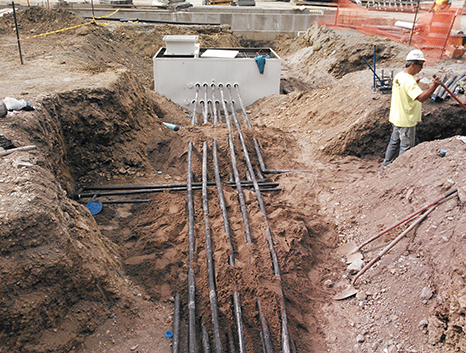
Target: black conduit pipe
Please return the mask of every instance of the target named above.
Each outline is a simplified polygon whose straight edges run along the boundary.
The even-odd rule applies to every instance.
[[[222,123],[223,122],[222,120],[222,116],[220,106],[219,108],[220,103],[221,102],[217,101],[216,100],[215,105],[217,109],[218,119],[218,123]]]
[[[244,328],[242,319],[242,315],[241,304],[239,295],[237,291],[235,291],[233,297],[233,302],[234,308],[237,327],[238,332],[239,352],[241,353],[245,353],[246,351],[244,332]]]
[[[296,343],[292,338],[292,343],[293,353],[297,353],[297,348]]]
[[[155,200],[149,199],[134,199],[130,200],[101,200],[99,201],[103,204],[117,204],[134,203],[148,203],[153,201]]]
[[[261,337],[263,341],[263,349],[265,353],[273,353],[273,348],[271,340],[271,338],[268,326],[266,319],[264,318],[261,311],[259,298],[256,298],[256,302],[261,326]]]
[[[224,228],[229,240],[230,252],[229,261],[229,265],[233,266],[235,265],[234,254],[234,249],[232,241],[230,229],[227,212],[226,206],[225,199],[221,182],[218,160],[217,142],[214,138],[213,143],[213,154],[214,164],[215,178],[218,192],[219,202],[222,212],[223,218]]]
[[[238,84],[234,84],[234,85],[236,89],[237,94],[242,111],[246,122],[248,126],[249,130],[252,130],[252,128],[248,117],[243,103],[241,97],[239,90],[239,86]],[[230,87],[229,88],[230,90]]]
[[[223,87],[223,83],[218,86],[220,92],[222,107],[223,105],[223,109],[225,116],[225,118],[228,129],[231,135],[231,125],[228,113],[228,110],[226,106],[226,101],[224,97]]]
[[[211,353],[210,342],[208,333],[204,324],[204,321],[202,317],[201,322],[202,340],[203,352],[206,353]]]
[[[204,108],[203,112],[204,120],[204,124],[207,124],[208,120],[208,106],[207,91],[208,87],[207,83],[205,83],[203,84],[204,92]]]
[[[193,112],[192,117],[192,121],[191,125],[193,125],[197,124],[197,105],[199,96],[199,92],[200,84],[196,84],[196,88],[195,95]]]
[[[258,182],[258,185],[261,187],[275,187],[279,185],[279,183],[277,182]],[[241,181],[241,185],[244,187],[248,187],[253,186],[253,182],[251,181]],[[233,187],[231,188],[235,188],[236,186],[236,184],[232,182],[226,182],[227,185]]]
[[[178,183],[176,184],[166,184],[132,185],[115,185],[93,186],[81,186],[81,190],[122,190],[145,189],[164,189],[182,187],[187,187],[187,183]],[[202,182],[193,182],[192,185],[195,186],[202,186]],[[216,183],[212,182],[209,182],[208,185],[212,186]]]
[[[244,227],[245,231],[245,234],[248,245],[252,245],[252,240],[247,210],[244,193],[241,184],[238,172],[235,153],[233,141],[230,133],[229,135],[229,140],[230,154],[232,166],[234,172],[234,176],[236,184],[236,190],[237,190],[240,203],[243,220]]]
[[[254,172],[245,141],[240,128],[238,120],[235,113],[234,106],[234,102],[231,101],[232,109],[232,114],[241,144],[249,173],[251,176],[259,206],[263,215],[265,219],[265,223],[267,227],[267,235],[270,253],[272,258],[273,266],[273,270],[276,276],[280,277],[278,261],[274,247],[272,235],[268,222],[267,215],[260,190]]]
[[[265,181],[265,177],[262,174],[260,170],[261,169],[256,169],[256,171],[259,184],[260,183]]]
[[[282,285],[281,278],[280,280],[280,285],[282,305],[281,311],[282,327],[282,340],[283,352],[286,353],[290,353],[290,338],[288,328],[287,317],[285,305],[285,297]]]
[[[188,228],[189,252],[188,255],[188,263],[191,264],[194,262],[195,247],[194,224],[194,211],[193,196],[192,192],[193,188],[192,184],[193,182],[192,167],[192,160],[193,144],[190,140],[188,148],[187,187],[187,191],[188,223],[189,221]]]
[[[230,249],[229,264],[234,267],[235,264],[234,251],[228,219],[224,196],[223,191],[221,184],[220,174],[219,170],[217,146],[217,142],[215,139],[213,142],[213,154],[215,173],[215,178],[216,180],[219,198],[219,202],[222,210],[225,231],[228,236]],[[233,297],[234,312],[237,325],[239,345],[240,353],[246,353],[244,333],[244,329],[242,317],[241,305],[239,295],[235,290]]]
[[[196,322],[195,313],[195,294],[196,290],[195,285],[195,275],[191,265],[189,265],[188,274],[188,310],[189,314],[188,341],[189,346],[188,349],[189,353],[196,353],[196,333],[195,320]]]
[[[230,353],[236,353],[235,343],[234,340],[234,336],[232,332],[231,327],[230,328],[227,333],[228,345],[229,350],[227,351]]]
[[[180,329],[181,305],[180,294],[177,292],[175,295],[174,315],[173,328],[172,353],[179,353],[180,337]]]
[[[263,335],[262,331],[259,331],[261,344],[262,349],[262,353],[267,353],[265,349],[265,344]]]
[[[236,114],[235,108],[233,104],[234,102],[234,100],[232,98],[231,89],[231,85],[229,84],[226,85],[228,91],[228,95],[231,109],[231,113],[234,117],[233,122],[234,120],[235,124],[237,123],[241,126],[239,119],[237,119]]]
[[[277,255],[274,247],[273,238],[262,197],[252,166],[243,136],[241,132],[238,120],[235,113],[234,102],[231,100],[232,113],[234,121],[242,146],[247,166],[253,182],[256,195],[261,211],[262,211],[267,229],[267,238],[272,259],[274,272],[279,279],[281,284],[281,279]],[[282,353],[290,353],[290,346],[287,319],[283,291],[282,289],[282,306],[281,310],[282,320]]]
[[[221,85],[218,87],[220,88],[221,100],[223,105],[226,123],[230,132],[229,135],[229,143],[231,160],[234,177],[238,194],[245,232],[245,234],[248,245],[252,245],[251,233],[244,194],[242,189],[241,182],[238,171],[236,162],[236,158],[234,149],[233,140],[231,134],[231,126],[228,113],[225,102],[223,92],[223,86]]]
[[[453,83],[457,76],[457,75],[453,73],[452,72],[449,78],[443,86],[442,84],[442,89],[439,91],[438,98],[444,100],[446,96],[447,92],[445,89],[445,86],[448,87]]]
[[[215,352],[219,353],[223,352],[220,335],[219,319],[218,304],[216,287],[214,262],[213,255],[213,246],[210,226],[209,221],[208,193],[207,184],[207,157],[208,153],[207,148],[207,142],[204,140],[203,147],[203,174],[202,178],[203,182],[203,186],[202,190],[203,198],[204,223],[206,240],[206,253],[208,273],[209,292],[213,329],[213,339],[215,347]]]
[[[215,84],[213,83],[211,84],[212,94],[212,103],[213,117],[214,117],[213,121],[214,125],[217,125],[218,121],[217,110],[217,102],[215,96]]]
[[[213,124],[214,122],[214,108],[213,103],[210,99],[208,102],[208,113],[210,113],[211,119]]]
[[[267,173],[263,171],[267,170],[260,151],[258,142],[257,142],[256,138],[253,138],[253,143],[254,141],[255,148],[259,163],[261,172],[265,174],[267,174]]]
[[[431,97],[431,100],[434,101],[435,101],[436,98],[438,98],[440,92],[443,91],[443,86],[441,85],[439,85],[435,90]],[[444,83],[446,81],[447,75],[445,72],[441,77],[441,82]]]
[[[204,118],[203,120],[202,118],[203,124],[205,124],[205,110],[207,107],[207,102],[205,102],[202,98],[199,102],[201,110],[200,115],[201,113]]]
[[[279,192],[283,190],[280,188],[263,188],[259,190],[262,192]]]
[[[194,261],[195,246],[194,229],[194,212],[192,188],[192,155],[193,145],[191,141],[189,142],[188,157],[187,179],[188,217],[188,227],[189,249],[188,260],[189,264],[188,275],[188,302],[189,324],[188,345],[189,353],[196,353],[196,346],[195,301],[195,277],[194,270],[191,268]]]
[[[167,190],[170,191],[186,191],[188,187],[174,187],[172,188],[158,188],[138,190],[124,191],[99,192],[88,193],[84,193],[69,195],[73,198],[77,198],[78,199],[87,197],[108,196],[126,195],[146,193],[154,193],[163,192]],[[202,186],[192,186],[192,190],[198,190],[202,189]]]

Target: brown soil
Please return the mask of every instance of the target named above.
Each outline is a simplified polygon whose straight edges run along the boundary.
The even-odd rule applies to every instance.
[[[359,56],[371,57],[375,43],[381,68],[388,72],[400,70],[408,48],[378,37],[367,37],[351,31],[340,32],[315,25],[298,39],[280,38],[272,45],[283,59],[282,87],[292,93],[263,98],[246,109],[254,129],[242,131],[254,166],[259,167],[252,138],[258,139],[267,169],[310,170],[267,175],[267,180],[277,182],[282,191],[262,193],[281,273],[281,281],[272,271],[265,220],[253,191],[244,190],[253,243],[247,244],[236,190],[223,183],[236,264],[229,265],[230,248],[215,187],[209,187],[209,215],[223,346],[236,331],[230,299],[237,290],[241,300],[247,352],[262,352],[256,299],[269,325],[275,352],[281,348],[282,288],[285,301],[289,332],[297,352],[454,352],[466,350],[466,325],[465,258],[466,226],[465,203],[466,143],[459,137],[466,134],[465,111],[453,100],[423,104],[423,121],[418,128],[418,145],[404,154],[382,172],[379,167],[391,132],[387,119],[390,95],[372,91],[372,75]],[[118,197],[152,199],[148,204],[104,204],[102,211],[93,217],[85,206],[89,198],[75,196],[83,185],[134,185],[186,183],[188,143],[193,142],[193,175],[196,182],[202,179],[203,142],[207,140],[209,155],[209,180],[213,181],[212,140],[218,142],[221,179],[227,182],[231,169],[227,126],[210,124],[190,127],[189,113],[153,91],[152,57],[162,44],[164,34],[199,34],[201,47],[234,47],[246,44],[226,27],[193,27],[151,26],[143,24],[87,25],[68,31],[21,41],[24,65],[19,64],[12,15],[0,17],[0,32],[5,51],[1,58],[0,95],[28,100],[36,110],[11,113],[0,121],[0,141],[5,148],[36,145],[37,149],[1,156],[0,185],[0,352],[169,352],[171,343],[163,334],[172,329],[175,292],[181,294],[181,351],[187,351],[188,237],[186,191],[171,191]],[[332,298],[348,285],[352,277],[338,248],[349,241],[360,243],[454,188],[459,192],[438,207],[356,283],[358,295],[339,302]],[[202,318],[212,340],[212,333],[201,190],[194,191],[196,300],[197,325]],[[86,22],[66,11],[31,8],[18,13],[21,38]],[[362,249],[366,263],[408,226],[401,225]],[[464,72],[464,60],[445,60],[424,69],[424,75]],[[233,136],[241,177],[245,179],[246,163],[237,134]],[[178,132],[167,129],[161,122],[183,125]],[[439,149],[447,150],[445,157],[439,157]]]

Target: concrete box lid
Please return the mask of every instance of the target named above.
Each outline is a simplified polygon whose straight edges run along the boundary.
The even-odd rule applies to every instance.
[[[198,39],[198,35],[165,35],[162,39],[166,42],[196,42]]]

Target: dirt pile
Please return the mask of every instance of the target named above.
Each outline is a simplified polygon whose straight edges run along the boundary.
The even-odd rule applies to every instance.
[[[171,104],[167,102],[167,109],[159,107],[155,93],[146,92],[129,73],[121,72],[119,78],[104,89],[77,90],[50,96],[36,105],[36,110],[13,115],[2,123],[2,133],[14,139],[16,145],[36,145],[38,149],[27,154],[17,153],[3,157],[1,223],[2,253],[2,349],[8,351],[69,351],[112,315],[113,306],[129,313],[134,310],[133,287],[127,278],[118,247],[100,234],[98,226],[85,207],[68,198],[80,183],[106,183],[111,175],[113,180],[150,177],[151,171],[147,169],[144,141],[162,134],[160,118],[153,112],[157,111],[168,120],[175,117],[168,113]],[[116,111],[127,113],[115,115]]]
[[[287,69],[285,78],[298,79],[316,88],[325,87],[337,84],[337,80],[350,73],[368,69],[367,65],[362,58],[365,58],[373,67],[373,58],[375,49],[378,65],[389,63],[394,66],[402,66],[409,48],[389,40],[378,37],[366,37],[364,41],[360,41],[361,34],[352,30],[337,32],[325,26],[320,26],[315,22],[304,34],[295,39],[278,38],[276,48],[279,54],[284,57],[284,65]]]
[[[281,271],[281,283],[272,273],[264,220],[253,191],[244,188],[254,243],[247,244],[236,190],[227,184],[224,189],[231,225],[236,266],[227,264],[231,253],[214,187],[209,187],[211,230],[214,237],[214,258],[224,346],[233,335],[231,298],[235,290],[240,291],[247,351],[261,351],[256,298],[260,298],[275,347],[281,346],[280,284],[285,294],[290,335],[299,352],[449,352],[465,350],[464,257],[460,250],[464,245],[465,214],[464,141],[455,136],[466,135],[464,111],[453,101],[424,103],[424,120],[418,131],[419,145],[402,155],[382,173],[379,165],[391,132],[387,119],[389,96],[371,91],[373,76],[360,57],[372,58],[375,43],[380,66],[388,71],[398,70],[408,49],[379,38],[362,36],[352,31],[339,32],[314,25],[303,36],[293,40],[281,38],[274,44],[288,69],[282,74],[291,94],[266,97],[247,108],[254,129],[244,132],[248,151],[254,151],[253,136],[259,143],[268,169],[303,169],[311,172],[267,175],[267,181],[280,183],[281,192],[264,192],[263,196]],[[104,26],[91,25],[23,42],[25,65],[19,67],[17,53],[9,50],[2,59],[0,95],[21,97],[31,102],[35,111],[12,113],[0,121],[1,135],[14,146],[37,144],[37,149],[1,157],[0,283],[0,352],[79,352],[170,351],[169,342],[163,338],[164,331],[172,328],[173,294],[178,291],[186,305],[188,233],[186,191],[149,193],[150,204],[104,204],[101,212],[92,217],[84,205],[93,196],[71,199],[81,186],[186,183],[188,143],[193,142],[193,175],[196,183],[202,179],[203,141],[211,156],[214,138],[218,143],[221,179],[230,180],[231,170],[227,126],[190,126],[189,113],[149,89],[152,85],[152,58],[166,34],[199,34],[201,46],[230,47],[243,43],[226,27],[183,27],[131,24]],[[351,277],[335,248],[351,240],[360,242],[451,189],[458,188],[458,195],[441,205],[360,281],[358,296],[336,303],[332,296],[342,290]],[[212,336],[201,191],[195,191],[197,312]],[[65,11],[32,8],[18,14],[23,37],[86,22]],[[5,44],[16,44],[11,15],[0,18],[0,30]],[[447,60],[424,70],[428,76],[463,67],[464,61]],[[363,251],[367,262],[399,232],[394,230]],[[234,143],[242,179],[246,179],[246,162],[241,153],[241,144],[235,134]],[[162,126],[163,121],[184,126],[176,132]],[[187,310],[183,311],[182,332],[186,332]],[[447,150],[445,157],[438,156],[439,149]],[[255,154],[251,163],[259,165]]]

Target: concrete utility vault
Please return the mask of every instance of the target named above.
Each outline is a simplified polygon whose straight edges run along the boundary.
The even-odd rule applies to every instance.
[[[195,43],[197,36],[165,36],[167,47],[159,50],[153,58],[155,91],[162,94],[189,110],[193,109],[195,101],[217,102],[222,98],[218,89],[223,87],[226,95],[229,87],[234,100],[239,103],[237,92],[238,88],[242,102],[246,107],[258,99],[270,95],[279,94],[281,65],[281,60],[273,50],[268,48],[217,48],[213,49],[201,48]],[[262,75],[260,71],[260,61],[265,62]]]

